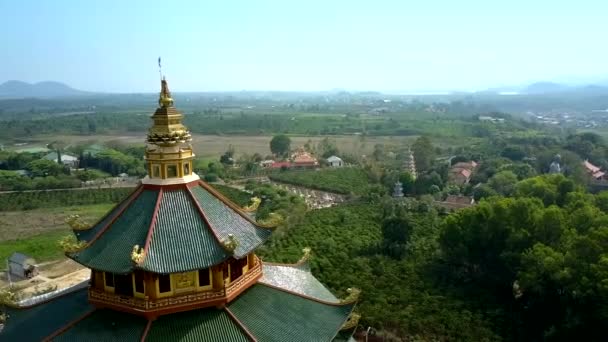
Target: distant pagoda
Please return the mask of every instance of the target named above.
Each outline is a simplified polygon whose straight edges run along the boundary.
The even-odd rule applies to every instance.
[[[67,256],[92,270],[88,284],[35,304],[7,309],[8,318],[0,337],[2,341],[333,341],[349,340],[359,317],[353,311],[358,291],[353,290],[347,299],[339,300],[312,275],[307,261],[309,252],[296,264],[263,263],[253,252],[271,235],[271,228],[258,224],[233,203],[200,179],[192,170],[194,154],[190,143],[192,135],[182,123],[182,115],[173,105],[167,82],[163,77],[158,107],[152,117],[154,123],[149,131],[145,156],[148,175],[133,192],[92,227],[75,227],[74,232],[81,245]]]
[[[404,197],[403,188],[402,183],[398,181],[394,184],[393,194],[391,195],[396,198],[399,198]]]
[[[408,148],[407,154],[405,160],[403,164],[403,169],[411,174],[414,179],[417,177],[416,170],[416,166],[414,156],[411,150]]]

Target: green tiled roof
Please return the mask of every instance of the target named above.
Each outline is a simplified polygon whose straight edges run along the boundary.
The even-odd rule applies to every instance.
[[[151,241],[141,268],[158,273],[173,273],[205,268],[220,263],[228,257],[227,253],[219,243],[203,220],[187,190],[177,190],[173,191],[164,191],[151,238]]]
[[[204,184],[197,184],[189,190],[186,186],[180,187],[141,188],[116,207],[89,231],[75,231],[79,240],[92,242],[85,249],[71,255],[74,260],[92,269],[116,273],[129,273],[135,267],[158,273],[173,273],[205,268],[220,263],[232,255],[219,243],[232,234],[238,243],[233,256],[240,259],[250,253],[270,236],[271,230],[262,228],[245,218],[243,214],[218,198],[212,190],[208,190]],[[131,253],[135,245],[146,249],[143,263],[137,267],[131,259]],[[163,191],[156,215],[156,221],[152,223],[160,189]],[[147,237],[151,237],[146,248]],[[99,234],[99,238],[92,240]]]
[[[312,275],[307,262],[302,265],[275,265],[263,263],[263,277],[259,280],[260,282],[283,288],[294,292],[329,302],[338,303],[338,299],[320,282]]]
[[[353,309],[353,305],[332,305],[322,303],[261,284],[257,284],[247,290],[235,300],[229,304],[228,308],[245,327],[260,341],[330,341],[335,337]]]
[[[13,341],[26,342],[33,341],[37,342],[42,340],[70,322],[75,320],[93,308],[87,300],[87,289],[82,289],[77,291],[69,293],[45,303],[28,308],[22,309],[17,309],[9,308],[7,311],[9,317],[2,332],[0,332],[0,341]]]
[[[94,341],[98,342],[131,341],[140,341],[141,338],[147,324],[147,320],[142,317],[105,309],[95,311],[60,335],[54,338],[53,341]]]
[[[221,342],[223,341],[230,342],[250,341],[243,332],[224,310],[220,310],[213,308],[186,312],[163,316],[154,321],[145,341],[174,341],[193,342],[198,341]]]
[[[89,241],[101,230],[110,222],[127,206],[131,203],[132,198],[136,195],[140,188],[136,188],[133,193],[126,198],[117,205],[111,210],[98,222],[94,226],[87,230],[79,230],[73,232],[79,240],[84,241]]]
[[[83,250],[72,255],[71,256],[74,260],[88,267],[99,270],[116,273],[127,273],[131,271],[133,267],[133,263],[131,257],[131,252],[134,245],[144,246],[158,195],[158,191],[150,190],[144,190],[111,226],[95,241],[89,246]]]
[[[191,190],[205,214],[208,221],[216,233],[222,240],[227,238],[229,234],[233,234],[238,242],[238,245],[234,252],[236,258],[241,258],[249,253],[264,242],[271,235],[271,230],[258,227],[254,224],[246,219],[212,194],[206,189],[198,185]]]

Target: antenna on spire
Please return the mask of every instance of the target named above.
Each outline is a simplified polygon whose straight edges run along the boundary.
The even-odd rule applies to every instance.
[[[161,60],[161,59],[160,55],[158,58],[158,63],[159,71],[160,79],[162,80],[163,77],[162,76]]]

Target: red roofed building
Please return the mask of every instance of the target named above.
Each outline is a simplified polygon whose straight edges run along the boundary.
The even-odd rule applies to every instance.
[[[473,171],[478,165],[474,160],[470,162],[459,162],[453,165],[450,170],[448,177],[450,182],[455,184],[462,185],[469,183],[471,175],[472,175]]]
[[[299,148],[292,154],[291,158],[292,162],[292,166],[295,168],[314,168],[319,165],[318,160],[308,152],[303,149],[304,148]]]
[[[596,166],[588,161],[589,160],[585,160],[583,163],[585,170],[589,176],[595,180],[603,180],[606,173],[602,171],[601,172],[600,167]]]

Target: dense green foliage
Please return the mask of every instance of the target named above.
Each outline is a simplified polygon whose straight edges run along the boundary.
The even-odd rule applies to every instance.
[[[218,184],[211,184],[211,186],[217,190],[233,202],[241,207],[245,206],[249,204],[253,195],[243,191],[234,188],[229,186]]]
[[[599,208],[605,208],[606,193],[595,197],[582,191],[571,181],[560,175],[531,178],[518,183],[515,188],[516,198],[493,198],[474,207],[457,212],[446,219],[440,238],[443,262],[442,271],[446,281],[465,298],[497,316],[497,320],[506,322],[497,326],[502,335],[509,339],[520,340],[572,340],[599,341],[606,337],[600,326],[608,319],[606,310],[608,271],[606,260],[608,256],[608,215]]]
[[[346,288],[356,287],[362,290],[362,296],[357,310],[362,314],[362,327],[372,326],[403,338],[416,338],[424,340],[492,340],[496,338],[481,317],[466,309],[462,302],[442,295],[432,288],[431,282],[425,274],[423,267],[437,250],[432,237],[437,234],[436,217],[433,213],[415,215],[412,219],[417,222],[411,233],[412,239],[407,252],[410,258],[396,259],[383,253],[383,238],[381,224],[383,216],[382,209],[378,204],[373,206],[360,204],[342,206],[309,212],[301,223],[283,233],[277,232],[268,245],[259,252],[265,260],[284,262],[295,262],[301,256],[303,247],[311,247],[313,252],[311,263],[313,273],[336,294],[344,297]]]
[[[314,170],[298,171],[286,171],[270,174],[269,177],[272,180],[284,183],[303,186],[314,189],[345,194],[365,194],[368,189],[368,185],[369,181],[367,173],[361,168],[345,168]]]
[[[105,203],[116,203],[127,197],[133,190],[132,188],[113,188],[110,189],[63,190],[17,192],[3,193],[0,194],[0,211],[29,210],[27,209],[42,208],[61,207],[65,206],[94,204]]]

